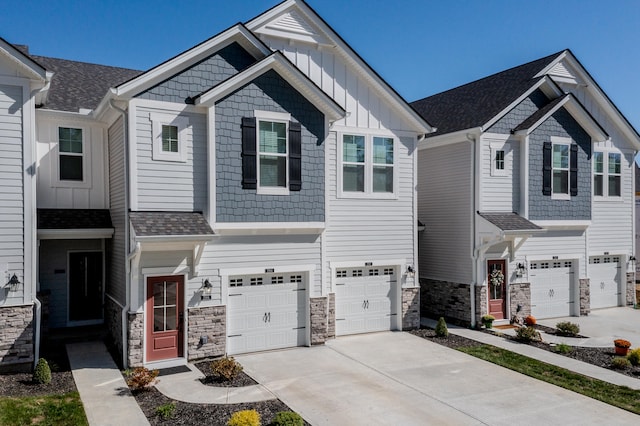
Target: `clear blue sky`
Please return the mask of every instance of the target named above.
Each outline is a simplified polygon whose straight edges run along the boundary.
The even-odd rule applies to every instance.
[[[494,0],[443,0],[437,1],[415,0],[308,0],[309,4],[386,80],[409,102],[564,49],[570,48],[612,100],[635,127],[640,131],[640,0],[542,0],[538,1]],[[238,22],[247,21],[279,2],[275,0],[184,0],[165,1],[79,0],[71,1],[5,0],[0,15],[0,36],[13,43],[29,45],[33,54],[146,70]]]

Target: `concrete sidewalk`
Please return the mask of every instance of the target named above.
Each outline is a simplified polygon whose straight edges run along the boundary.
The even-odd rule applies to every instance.
[[[95,341],[79,343],[67,344],[67,352],[74,379],[80,395],[89,424],[93,426],[149,425],[149,422],[129,390],[122,375],[102,342]]]
[[[480,331],[459,327],[452,325],[447,325],[448,329],[450,333],[471,339],[486,344],[502,348],[537,360],[597,379],[617,385],[624,386],[634,389],[640,389],[640,380],[608,369],[599,367],[558,354],[531,346],[506,339],[497,335],[490,334]],[[421,325],[432,328],[435,328],[437,321],[426,318],[421,318]]]

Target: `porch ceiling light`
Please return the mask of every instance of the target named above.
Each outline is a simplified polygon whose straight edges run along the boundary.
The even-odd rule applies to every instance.
[[[202,293],[201,296],[201,300],[211,300],[212,298],[212,285],[208,279],[205,279],[201,288]]]
[[[9,286],[9,291],[14,292],[18,291],[18,287],[20,283],[19,279],[15,273],[11,276],[11,277],[7,283],[8,288]]]

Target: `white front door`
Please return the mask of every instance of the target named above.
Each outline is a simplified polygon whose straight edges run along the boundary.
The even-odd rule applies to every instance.
[[[298,346],[306,344],[307,328],[306,330],[307,280],[305,272],[294,273],[236,276],[229,276],[227,312],[227,354],[237,354]]]
[[[618,306],[621,284],[621,265],[619,256],[599,256],[590,258],[588,275],[590,279],[590,307],[594,309]]]
[[[390,330],[395,328],[397,319],[396,294],[396,268],[389,266],[385,267],[366,267],[337,269],[335,279],[336,317],[336,335],[343,335]]]
[[[566,316],[570,316],[572,312],[572,299],[571,294],[573,287],[573,261],[569,260],[545,260],[545,261],[530,262],[529,273],[531,292],[531,311],[533,316],[537,318],[549,318]]]

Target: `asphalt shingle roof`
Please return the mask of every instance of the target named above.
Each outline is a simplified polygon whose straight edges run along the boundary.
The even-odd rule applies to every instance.
[[[543,107],[539,109],[517,126],[513,130],[514,132],[522,130],[528,129],[536,123],[539,119],[543,117],[559,103],[569,96],[569,94],[565,94],[553,100]]]
[[[484,125],[503,110],[534,85],[539,80],[533,77],[542,70],[563,52],[559,52],[554,54],[498,73],[438,94],[415,101],[409,104],[435,127],[437,131],[426,136],[431,137],[435,136]]]
[[[517,214],[512,212],[493,212],[489,213],[478,212],[479,215],[503,231],[522,231],[541,230],[542,228]]]
[[[142,71],[61,59],[30,55],[33,59],[43,66],[47,71],[52,71],[54,74],[44,108],[66,111],[76,112],[81,108],[92,110],[96,108],[109,89],[142,73]]]
[[[109,210],[103,209],[37,209],[37,229],[108,229],[113,228],[110,216]]]
[[[213,235],[213,231],[208,223],[201,213],[197,212],[130,212],[130,220],[132,225],[137,236],[198,236]]]

